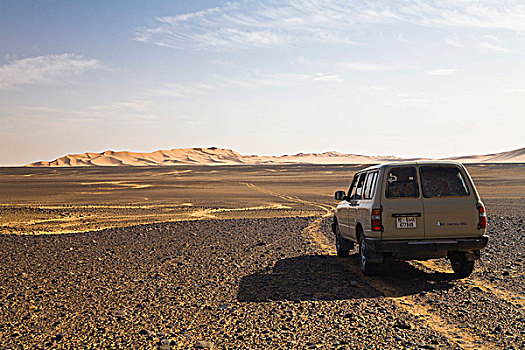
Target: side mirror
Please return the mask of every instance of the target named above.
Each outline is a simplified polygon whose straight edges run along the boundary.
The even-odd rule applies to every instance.
[[[336,191],[335,194],[335,199],[338,200],[343,200],[346,196],[346,195],[345,191]]]

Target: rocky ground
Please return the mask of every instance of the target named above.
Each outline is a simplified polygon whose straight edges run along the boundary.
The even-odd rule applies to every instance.
[[[0,168],[0,349],[191,349],[195,348],[240,349],[317,348],[332,349],[525,349],[525,256],[524,222],[525,214],[524,164],[468,166],[489,212],[489,243],[471,278],[454,280],[447,260],[388,264],[377,278],[364,277],[359,270],[355,251],[347,260],[335,257],[330,211],[334,190],[346,188],[353,173],[364,166],[189,167],[185,168],[51,169]]]
[[[353,349],[525,349],[525,298],[523,216],[493,216],[489,217],[491,240],[474,274],[466,280],[455,280],[449,272],[447,262],[400,263],[385,267],[382,276],[371,278],[360,275],[355,254],[347,259],[336,258],[331,245],[330,219],[292,217],[284,218],[207,220],[142,225],[76,234],[44,236],[0,235],[0,348],[5,349],[122,349],[126,348],[159,349],[197,348],[242,349],[294,348]]]

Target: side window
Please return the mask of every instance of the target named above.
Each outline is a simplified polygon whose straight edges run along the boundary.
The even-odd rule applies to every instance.
[[[352,198],[357,200],[363,198],[363,191],[366,174],[365,175],[364,173],[360,175],[358,180],[357,183],[355,195],[355,196]]]
[[[366,199],[371,199],[375,190],[377,180],[378,172],[371,172],[373,173],[369,173],[367,177],[365,182],[364,197]]]
[[[356,186],[358,178],[358,175],[356,174],[353,179],[349,190],[348,193],[348,198],[353,198],[355,196],[356,190]]]
[[[420,166],[420,172],[423,194],[425,198],[436,197],[459,196],[469,196],[469,192],[464,179],[457,167],[451,166]]]
[[[419,197],[419,193],[416,175],[416,171],[415,167],[397,167],[391,169],[388,174],[387,178],[386,193],[386,198],[415,198]]]
[[[365,178],[363,187],[362,196],[363,199],[367,199],[367,194],[369,190],[371,177],[372,173],[367,173]]]

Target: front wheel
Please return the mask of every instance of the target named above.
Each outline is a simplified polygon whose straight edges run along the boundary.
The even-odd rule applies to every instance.
[[[449,256],[449,259],[453,270],[456,276],[460,278],[465,278],[469,276],[473,272],[474,266],[474,260],[467,259],[467,255],[463,253],[457,253]]]
[[[339,226],[336,222],[335,225],[336,247],[337,256],[340,257],[345,258],[349,256],[349,251],[353,248],[353,244],[342,237],[340,231]]]
[[[360,267],[363,274],[367,276],[373,276],[379,273],[379,263],[373,263],[369,261],[370,251],[367,245],[363,235],[361,234],[359,238],[359,249]]]

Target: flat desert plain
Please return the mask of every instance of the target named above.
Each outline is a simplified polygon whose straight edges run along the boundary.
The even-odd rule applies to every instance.
[[[380,276],[371,278],[361,275],[355,251],[348,259],[336,258],[331,227],[334,190],[346,189],[354,172],[366,166],[338,165],[297,165],[49,168],[0,168],[0,348],[5,349],[156,349],[202,348],[247,349],[313,348],[332,349],[525,349],[525,230],[525,164],[474,164],[467,166],[488,209],[490,241],[471,278],[455,280],[446,260],[389,264]]]

